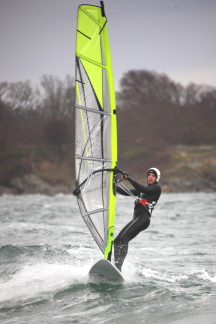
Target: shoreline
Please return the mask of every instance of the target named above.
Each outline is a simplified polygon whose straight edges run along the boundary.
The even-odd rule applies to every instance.
[[[7,195],[20,195],[37,194],[41,194],[49,196],[53,196],[59,194],[72,194],[74,188],[73,184],[69,187],[63,184],[51,185],[40,178],[34,174],[30,174],[25,176],[22,178],[15,178],[11,181],[10,186],[4,186],[0,185],[0,196]],[[162,193],[192,193],[199,192],[212,193],[216,192],[216,182],[208,180],[202,178],[198,178],[194,181],[184,180],[180,178],[173,178],[172,181],[161,181],[160,184],[162,188]]]

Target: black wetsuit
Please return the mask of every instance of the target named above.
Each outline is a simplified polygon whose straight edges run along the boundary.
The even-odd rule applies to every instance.
[[[156,181],[154,184],[145,186],[138,184],[132,177],[127,177],[127,180],[133,185],[134,189],[129,190],[133,195],[139,197],[135,202],[134,213],[133,218],[120,232],[114,241],[114,249],[115,265],[121,272],[121,268],[128,251],[128,243],[142,231],[148,228],[150,224],[150,220],[152,211],[154,207],[159,199],[161,192],[161,188]],[[117,192],[128,197],[130,194],[128,193],[120,187],[117,187]],[[143,200],[148,200],[145,207],[140,201],[145,201]]]

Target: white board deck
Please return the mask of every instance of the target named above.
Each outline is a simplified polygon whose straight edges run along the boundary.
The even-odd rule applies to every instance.
[[[119,281],[123,281],[124,279],[120,271],[109,261],[105,259],[102,259],[97,262],[97,263],[93,265],[89,272],[89,275],[96,275],[106,277],[113,280]]]

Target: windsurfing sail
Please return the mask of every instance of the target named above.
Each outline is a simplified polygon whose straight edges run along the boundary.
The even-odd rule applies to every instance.
[[[115,215],[116,200],[114,186],[114,180],[115,174],[113,171],[117,164],[117,135],[116,108],[112,66],[107,26],[107,19],[105,15],[103,1],[100,1],[102,7],[89,5],[80,5],[78,9],[76,40],[76,77],[75,84],[76,88],[75,99],[75,161],[76,187],[79,188],[78,203],[81,214],[94,239],[104,255],[104,258],[108,259],[112,249]]]

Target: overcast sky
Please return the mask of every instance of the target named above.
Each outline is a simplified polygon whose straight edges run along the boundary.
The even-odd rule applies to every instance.
[[[113,63],[115,88],[118,89],[119,81],[124,73],[132,69],[145,69],[167,74],[171,79],[185,85],[191,82],[216,86],[216,0],[104,0],[105,10],[108,20],[108,26]],[[62,79],[67,75],[74,76],[74,62],[77,9],[80,4],[85,3],[100,5],[100,0],[91,0],[0,0],[0,81],[12,82],[29,80],[38,85],[43,74],[53,75]]]

